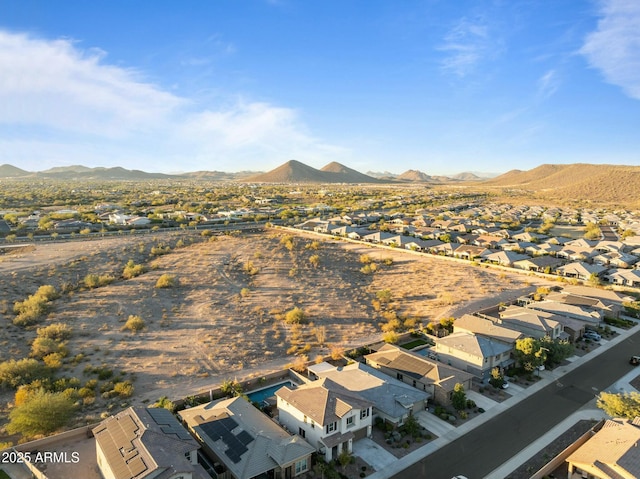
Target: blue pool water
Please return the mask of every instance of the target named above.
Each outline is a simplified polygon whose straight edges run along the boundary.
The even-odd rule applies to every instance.
[[[251,402],[262,404],[266,399],[270,397],[275,396],[275,392],[282,387],[286,386],[290,388],[295,387],[291,381],[287,381],[272,386],[251,392],[247,393],[247,395]]]

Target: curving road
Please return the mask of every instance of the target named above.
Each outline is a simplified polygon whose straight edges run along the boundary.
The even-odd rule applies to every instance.
[[[607,389],[632,368],[628,363],[629,356],[640,353],[640,330],[603,352],[491,419],[392,477],[399,479],[409,478],[446,479],[462,474],[471,479],[491,477],[489,474],[567,417],[591,402],[599,392]]]

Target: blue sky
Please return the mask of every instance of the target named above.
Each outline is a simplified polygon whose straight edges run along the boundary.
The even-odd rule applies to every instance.
[[[640,165],[640,3],[636,0],[384,0],[249,0],[245,1],[0,0],[0,155],[0,161],[35,172],[61,165],[120,166],[158,172],[269,170],[293,158],[318,168],[334,160],[364,172],[418,169],[430,174],[452,174],[464,171],[499,173],[516,168],[526,170],[545,163],[602,163]]]

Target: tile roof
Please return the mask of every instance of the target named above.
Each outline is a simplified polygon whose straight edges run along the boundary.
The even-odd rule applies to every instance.
[[[640,427],[622,419],[613,419],[606,421],[601,429],[583,445],[568,457],[567,461],[586,471],[598,477],[606,477],[628,479],[640,477],[640,431]]]
[[[369,407],[373,404],[357,393],[350,391],[328,378],[324,378],[297,387],[294,391],[285,386],[276,391],[276,395],[322,426],[337,421],[354,409],[363,409]]]
[[[105,420],[93,429],[95,439],[116,479],[138,479],[163,474],[168,471],[169,476],[181,472],[194,472],[194,466],[185,457],[185,453],[198,449],[199,445],[184,429],[173,415],[167,411],[168,415],[140,407],[132,407]]]

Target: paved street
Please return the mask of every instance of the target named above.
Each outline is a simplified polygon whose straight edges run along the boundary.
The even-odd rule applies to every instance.
[[[507,401],[496,405],[482,418],[483,424],[466,424],[448,432],[431,444],[398,461],[390,467],[373,475],[372,479],[387,477],[404,478],[449,479],[457,474],[463,474],[471,479],[488,478],[502,479],[520,464],[513,461],[523,449],[540,442],[540,438],[573,414],[586,407],[593,408],[596,395],[601,391],[611,388],[617,392],[622,386],[615,383],[633,369],[626,360],[632,353],[637,354],[640,349],[640,327],[636,326],[631,333],[627,332],[610,342],[604,344],[593,353],[566,366],[542,373],[546,379],[515,395]]]

